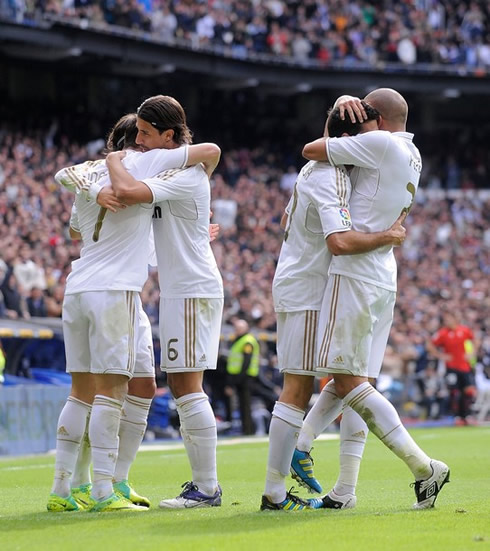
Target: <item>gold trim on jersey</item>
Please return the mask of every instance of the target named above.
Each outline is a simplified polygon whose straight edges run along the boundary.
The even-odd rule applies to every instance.
[[[97,242],[99,239],[101,229],[107,210],[106,208],[101,207],[99,211],[99,213],[95,227],[92,238],[94,242]]]
[[[180,168],[176,169],[169,169],[162,172],[155,177],[161,180],[165,180],[169,179],[176,174],[177,174],[181,172],[186,169],[184,168]]]
[[[317,334],[318,311],[312,311],[310,310],[305,312],[305,321],[303,345],[303,370],[312,371],[315,369],[315,357]]]
[[[329,277],[333,278],[333,289],[330,304],[329,320],[326,326],[321,345],[318,358],[318,363],[321,368],[329,367],[327,363],[329,351],[334,331],[337,311],[340,285],[340,277],[337,275],[332,275]]]
[[[136,312],[134,292],[132,291],[125,291],[126,299],[126,303],[128,310],[128,318],[129,322],[128,333],[128,362],[126,368],[129,373],[133,373],[135,366],[135,318]]]
[[[84,180],[78,174],[75,168],[76,167],[66,167],[65,170],[66,179],[68,179],[69,183],[73,186],[74,186],[76,190],[82,190],[83,188]]]
[[[196,313],[197,298],[184,298],[184,327],[185,355],[186,367],[192,368],[196,367],[196,328],[197,324]]]
[[[340,169],[341,168],[336,167],[336,188],[337,194],[339,199],[340,207],[348,207],[347,186],[347,175],[344,170]]]

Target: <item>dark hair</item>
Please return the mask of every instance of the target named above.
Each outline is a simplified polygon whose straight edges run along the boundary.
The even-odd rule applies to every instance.
[[[345,132],[349,135],[357,135],[361,129],[363,123],[358,122],[352,123],[349,116],[346,113],[344,121],[340,117],[340,111],[338,107],[329,110],[326,126],[329,137],[341,137]],[[367,117],[366,121],[375,120],[379,120],[379,112],[374,108],[362,100],[362,104],[365,110]]]
[[[187,125],[185,112],[182,106],[175,98],[169,96],[159,95],[148,98],[144,101],[137,110],[138,117],[150,124],[161,133],[171,128],[174,132],[173,141],[179,145],[188,144],[192,143],[192,133]]]
[[[136,138],[138,131],[136,124],[137,116],[135,113],[131,113],[125,115],[119,119],[109,133],[107,140],[106,147],[107,152],[120,151],[129,147],[134,148],[138,148],[136,142]]]

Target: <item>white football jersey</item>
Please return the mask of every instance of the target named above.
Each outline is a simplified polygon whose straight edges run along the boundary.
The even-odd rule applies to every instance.
[[[160,201],[154,207],[153,228],[157,258],[161,298],[223,298],[223,284],[210,243],[209,234],[210,212],[210,180],[200,164],[181,170],[170,170],[161,173],[158,177],[144,180],[150,187],[158,186],[161,190]]]
[[[350,199],[350,211],[353,222],[353,229],[362,232],[374,232],[386,230],[393,224],[403,211],[411,208],[419,182],[422,163],[420,154],[413,142],[413,134],[402,132],[373,131],[351,137],[333,138],[327,139],[326,144],[328,158],[333,165],[355,165],[351,172],[352,192]],[[333,257],[330,267],[330,273],[344,275],[396,292],[397,268],[392,246],[386,246],[367,253]]]
[[[148,276],[148,266],[150,241],[149,236],[153,211],[153,203],[133,205],[115,213],[108,211],[86,197],[91,182],[100,187],[110,184],[107,167],[104,160],[88,162],[61,170],[55,176],[56,180],[64,186],[77,192],[75,200],[76,220],[72,222],[72,226],[78,225],[83,241],[80,257],[72,263],[72,272],[68,275],[65,293],[70,294],[88,291],[111,290],[127,290],[140,291]],[[140,180],[169,168],[186,166],[187,158],[187,147],[168,150],[159,149],[144,153],[129,151],[123,161],[130,174]],[[160,196],[161,188],[158,181],[149,185],[153,195],[154,202],[161,200],[165,195]]]
[[[326,284],[331,255],[325,241],[329,234],[352,229],[348,203],[351,190],[350,180],[343,167],[335,167],[323,162],[310,162],[302,168],[295,185],[294,191],[287,208],[288,219],[278,262],[273,282],[273,290],[274,307],[277,312],[289,312],[307,310],[319,310]]]

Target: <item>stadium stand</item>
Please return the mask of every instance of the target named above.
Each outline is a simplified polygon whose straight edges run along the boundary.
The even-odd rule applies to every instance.
[[[264,2],[249,0],[212,0],[190,1],[162,0],[147,1],[143,0],[122,1],[84,0],[37,2],[11,2],[3,0],[1,15],[19,22],[42,20],[74,22],[85,26],[102,27],[118,26],[148,35],[153,39],[198,50],[209,49],[222,55],[240,58],[282,57],[301,64],[312,62],[324,65],[339,63],[352,67],[369,66],[380,67],[387,63],[399,63],[410,66],[417,64],[426,70],[433,70],[433,64],[449,67],[481,68],[490,67],[490,20],[487,2],[446,0],[402,2],[395,0],[371,3],[361,1],[287,0],[268,0]]]

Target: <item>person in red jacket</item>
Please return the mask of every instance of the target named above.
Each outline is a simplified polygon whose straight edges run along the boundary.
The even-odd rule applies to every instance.
[[[470,406],[476,392],[473,374],[468,351],[467,341],[474,342],[474,335],[471,329],[464,325],[459,324],[457,317],[453,312],[447,311],[443,313],[443,325],[427,344],[427,349],[430,354],[444,361],[446,366],[446,382],[451,393],[453,412],[461,418],[465,425]]]

